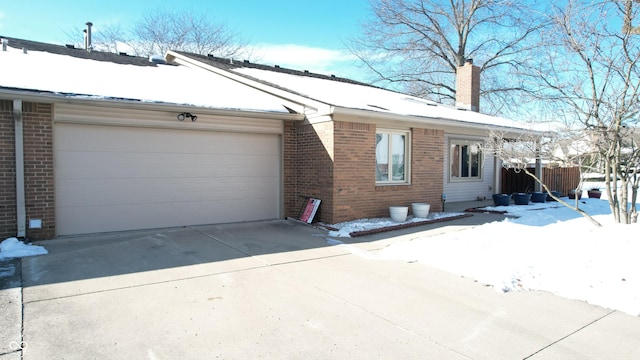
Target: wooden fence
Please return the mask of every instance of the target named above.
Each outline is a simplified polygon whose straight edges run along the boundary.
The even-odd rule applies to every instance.
[[[579,184],[580,178],[580,171],[579,167],[566,167],[562,168],[542,168],[542,180],[544,184],[548,186],[550,190],[560,192],[562,196],[566,196],[571,189],[575,189]],[[535,180],[523,171],[517,172],[512,169],[508,169],[502,168],[501,193],[510,194],[516,192],[530,192],[535,190]],[[528,171],[535,173],[535,168],[529,168]]]

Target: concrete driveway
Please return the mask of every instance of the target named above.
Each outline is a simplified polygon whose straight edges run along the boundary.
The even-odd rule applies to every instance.
[[[375,259],[376,251],[393,242],[407,240],[416,236],[470,226],[468,218],[459,221],[354,239],[352,244],[329,246],[324,231],[289,221],[276,221],[180,228],[57,239],[45,242],[49,255],[22,259],[23,350],[7,351],[0,359],[336,359],[634,359],[640,355],[640,318],[541,292],[500,293],[472,281],[421,264]]]

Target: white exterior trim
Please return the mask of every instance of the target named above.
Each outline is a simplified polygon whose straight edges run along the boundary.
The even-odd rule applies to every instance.
[[[203,113],[209,115],[216,115],[233,118],[237,117],[292,121],[303,121],[305,118],[304,114],[294,114],[282,112],[275,112],[257,111],[213,108],[188,105],[165,103],[143,102],[130,100],[109,99],[74,96],[28,90],[16,90],[0,88],[0,99],[11,100],[19,98],[23,101],[32,102],[50,103],[55,105],[66,104],[80,106],[91,106],[120,109],[145,110],[151,110],[180,113],[186,111],[190,112]]]
[[[224,114],[209,114],[186,108],[181,109],[190,111],[198,116],[197,122],[193,122],[188,119],[180,122],[176,117],[181,111],[156,110],[158,111],[96,106],[89,107],[79,104],[61,103],[54,106],[54,123],[69,123],[137,127],[196,130],[279,134],[283,134],[283,121],[277,117],[269,119],[252,117],[244,118],[237,116],[228,116]]]

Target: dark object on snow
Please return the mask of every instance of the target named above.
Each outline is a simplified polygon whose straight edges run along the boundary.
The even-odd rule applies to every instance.
[[[588,197],[591,198],[595,198],[600,199],[601,195],[602,194],[600,190],[596,188],[588,190]]]
[[[556,201],[551,195],[555,196],[556,197],[561,197],[561,192],[557,191],[551,191],[551,194],[547,194],[546,202],[547,201]]]
[[[531,194],[523,193],[515,193],[511,196],[513,196],[514,202],[517,205],[528,205],[531,199]]]
[[[545,203],[547,198],[547,194],[543,192],[535,192],[531,193],[531,202],[536,203]]]
[[[580,200],[582,195],[582,191],[580,190],[570,190],[568,195],[569,199],[575,199],[577,195],[577,199]]]
[[[495,206],[509,206],[510,204],[511,196],[507,194],[493,194],[492,196]]]

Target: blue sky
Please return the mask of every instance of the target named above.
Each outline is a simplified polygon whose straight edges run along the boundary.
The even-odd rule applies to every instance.
[[[211,19],[225,24],[238,33],[251,45],[258,49],[256,53],[262,63],[279,65],[296,69],[335,74],[339,76],[352,77],[357,70],[354,59],[345,48],[344,42],[360,33],[360,24],[368,15],[369,5],[367,0],[330,0],[312,1],[276,0],[272,1],[250,0],[239,1],[201,0],[169,0],[155,1],[133,0],[85,1],[69,0],[56,1],[46,0],[0,0],[0,35],[38,41],[62,44],[70,42],[70,34],[82,29],[87,21],[94,23],[94,31],[99,31],[101,25],[119,24],[123,27],[140,19],[146,10],[158,7],[207,13]],[[78,33],[79,42],[82,38],[82,33]]]

